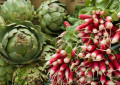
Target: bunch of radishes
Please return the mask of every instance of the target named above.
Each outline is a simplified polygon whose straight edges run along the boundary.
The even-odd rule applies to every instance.
[[[46,64],[50,66],[49,73],[52,80],[53,85],[59,85],[63,84],[68,85],[68,84],[83,85],[120,85],[120,82],[116,79],[120,78],[120,53],[117,53],[113,48],[112,50],[112,45],[119,42],[120,38],[120,31],[118,27],[112,22],[112,18],[111,16],[107,16],[103,15],[106,13],[103,11],[97,10],[93,10],[91,14],[92,15],[80,14],[79,18],[84,21],[83,22],[82,24],[76,27],[74,32],[78,32],[76,36],[78,36],[75,38],[79,38],[79,43],[82,43],[82,46],[81,44],[73,47],[70,55],[69,56],[63,46],[61,49],[61,45],[67,42],[63,42],[62,41],[62,37],[64,37],[66,32],[66,31],[61,34],[60,36],[60,40],[58,40],[58,43],[60,46],[56,53],[52,57]],[[66,20],[64,23],[66,27],[71,27],[71,26]],[[118,18],[120,18],[120,13],[118,13]],[[68,43],[69,45],[69,42],[66,43]]]

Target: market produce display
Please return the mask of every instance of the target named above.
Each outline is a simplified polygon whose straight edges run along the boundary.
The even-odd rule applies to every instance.
[[[48,85],[48,80],[50,85],[120,85],[120,42],[119,44],[120,38],[120,4],[119,0],[86,0],[86,3],[79,5],[75,7],[75,11],[73,15],[68,15],[65,5],[57,0],[46,0],[39,6],[37,10],[34,10],[34,6],[31,4],[30,0],[7,0],[4,4],[0,6],[0,85],[16,85]]]

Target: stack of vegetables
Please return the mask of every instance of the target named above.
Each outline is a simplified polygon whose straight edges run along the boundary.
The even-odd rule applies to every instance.
[[[119,8],[115,7],[115,5],[120,4],[115,0],[116,1],[103,0],[105,1],[97,2],[102,5],[100,8],[100,5],[86,7],[82,9],[80,9],[80,12],[76,15],[79,15],[80,22],[78,26],[78,24],[71,25],[69,24],[75,20],[75,18],[71,19],[70,23],[66,21],[65,20],[64,24],[66,27],[66,31],[61,34],[57,43],[57,49],[55,54],[51,56],[51,59],[45,64],[49,66],[49,75],[51,79],[52,85],[69,85],[67,84],[79,85],[120,85],[120,53],[119,46],[120,36],[119,23],[120,15]],[[93,1],[91,0],[87,0],[86,4],[96,4],[91,2]],[[105,4],[106,1],[109,4]],[[90,11],[85,11],[88,9]]]

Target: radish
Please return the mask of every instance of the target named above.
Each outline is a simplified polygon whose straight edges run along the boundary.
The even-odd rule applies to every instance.
[[[86,52],[87,50],[87,46],[85,45],[81,46],[80,46],[82,50],[82,51]]]
[[[100,24],[99,26],[99,30],[104,30],[105,26],[104,28],[104,24]]]
[[[110,55],[112,52],[112,50],[111,49],[107,49],[106,52],[106,54]]]
[[[61,50],[60,49],[56,49],[56,52],[59,54]]]
[[[87,26],[88,26],[89,23],[84,23],[80,25],[75,28],[75,31],[79,31]]]
[[[120,76],[120,72],[118,71],[114,71],[112,72],[116,75],[115,76],[119,78]]]
[[[93,28],[92,31],[93,33],[97,33],[98,32],[97,28]]]
[[[100,77],[100,82],[103,84],[101,85],[105,85],[104,84],[106,80],[106,77],[103,73]]]
[[[100,14],[100,10],[98,10],[100,9],[96,10],[96,14],[99,15]]]
[[[88,45],[93,43],[93,41],[94,40],[90,39],[84,43],[86,44],[84,45]]]
[[[56,61],[51,64],[54,66],[58,65],[58,62]]]
[[[120,71],[120,64],[115,57],[115,56],[110,55],[109,58],[111,60],[114,65],[116,69]]]
[[[106,37],[110,36],[108,35],[110,34],[106,31],[103,31],[103,35]]]
[[[84,32],[80,32],[78,35],[78,37],[81,37],[79,38],[86,36],[84,35],[88,35]]]
[[[67,58],[64,58],[64,63],[70,63],[71,59],[69,57],[65,57]]]
[[[120,85],[120,81],[116,81],[117,85]]]
[[[92,52],[91,56],[94,58],[101,52],[98,50],[94,50],[96,51]]]
[[[64,65],[60,66],[60,71],[61,71],[65,70],[68,66],[68,64],[62,64]]]
[[[98,18],[98,17],[95,13],[94,15],[93,13],[92,18]]]
[[[90,25],[88,25],[85,29],[89,31],[90,30],[94,27],[93,26],[91,23]]]
[[[95,40],[93,41],[95,46],[97,47],[99,45],[99,41],[97,39],[93,39]]]
[[[92,14],[95,14],[97,12],[94,10],[92,10]]]
[[[79,76],[85,76],[85,72],[84,71],[80,71],[79,74]]]
[[[105,61],[101,61],[99,62],[100,70],[101,72],[105,73],[106,72],[106,68]]]
[[[110,73],[112,73],[114,71],[114,67],[112,62],[109,62],[108,69],[107,71]]]
[[[60,66],[58,65],[56,66],[54,66],[49,69],[50,76],[51,75],[53,75],[57,70]]]
[[[89,23],[89,24],[93,23],[93,19],[91,18],[87,19],[84,20],[85,23]]]
[[[99,39],[99,35],[97,34],[95,34],[94,38],[97,39]]]
[[[113,28],[113,26],[112,22],[107,21],[106,23],[105,21],[105,25],[106,29],[108,29],[109,30]]]
[[[83,58],[90,58],[91,57],[91,53],[90,53],[86,54],[87,55]]]
[[[70,23],[66,21],[64,21],[65,28],[66,27],[71,27]]]
[[[84,74],[89,78],[93,77],[93,75],[92,71],[88,71],[88,73]]]
[[[94,18],[93,22],[95,27],[98,27],[99,25],[99,20],[96,18]]]
[[[105,11],[100,11],[100,15],[104,15],[105,13]]]
[[[88,51],[94,51],[96,48],[96,46],[92,45],[88,45],[87,48]]]
[[[88,60],[83,61],[80,65],[82,66],[86,66],[90,64],[92,62],[88,62]]]
[[[58,52],[58,54],[55,54],[51,57],[54,58],[56,60],[61,58],[61,56]]]
[[[64,60],[63,59],[59,59],[56,61],[60,64],[63,64],[64,62]]]
[[[75,62],[75,66],[79,65],[80,60],[76,60]]]
[[[91,82],[91,85],[98,85],[98,83],[96,82]]]
[[[67,52],[65,50],[61,50],[60,54],[62,57],[66,57],[67,56]]]
[[[120,54],[115,54],[115,56],[120,62]]]
[[[103,19],[99,19],[100,24],[104,24],[105,21]]]
[[[107,44],[106,40],[102,40],[101,42],[100,40],[100,48],[102,53],[105,53],[105,51],[102,51],[107,49]]]
[[[117,16],[120,20],[120,11],[117,15]]]
[[[66,31],[65,31],[58,36],[61,37],[65,36]]]
[[[107,21],[111,22],[112,21],[112,17],[110,16],[108,16],[104,19]]]
[[[109,80],[110,81],[106,81],[105,84],[106,85],[116,85],[116,84]]]
[[[75,56],[77,52],[77,47],[73,48],[71,53],[71,57],[75,57]]]
[[[106,72],[105,75],[110,78],[111,81],[112,79],[112,73]]]
[[[66,68],[65,75],[65,76],[68,81],[69,77],[69,75],[70,71],[69,68],[70,67]]]
[[[72,84],[73,83],[73,79],[74,73],[73,71],[70,71],[69,76],[69,84]]]
[[[113,44],[118,42],[120,38],[120,29],[119,32],[118,30],[112,39],[112,42],[110,43],[114,43]]]
[[[46,65],[50,65],[57,59],[53,58],[49,60],[46,64]]]
[[[60,71],[59,69],[58,74],[59,75],[64,75],[65,73],[65,71]]]
[[[80,19],[86,19],[91,18],[91,15],[81,14],[79,16]]]
[[[109,65],[109,62],[106,58],[105,60],[105,64],[108,65]]]
[[[79,80],[81,84],[85,84],[86,81],[85,80],[86,78],[85,77],[81,77]]]
[[[84,58],[85,54],[86,53],[80,53],[79,52],[78,57],[83,58]]]
[[[104,59],[104,55],[102,54],[98,54],[96,57],[96,61],[100,61]]]
[[[113,26],[112,32],[113,32],[117,33],[115,32],[120,28]]]
[[[97,35],[102,36],[102,32],[100,30],[97,34]]]

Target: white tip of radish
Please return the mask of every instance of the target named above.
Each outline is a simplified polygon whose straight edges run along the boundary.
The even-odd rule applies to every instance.
[[[117,16],[120,20],[120,11],[117,15]]]
[[[80,80],[81,83],[84,83],[85,81],[85,77],[81,77]]]
[[[50,65],[50,63],[51,62],[47,61],[46,65]]]
[[[97,29],[93,29],[93,33],[97,33],[99,31]]]
[[[105,14],[105,11],[101,11],[100,14],[101,15]]]
[[[113,27],[113,26],[112,22],[107,21],[106,23],[105,21],[105,27],[108,29],[112,29]]]
[[[78,57],[83,58],[84,57],[84,53],[80,53],[79,52]]]
[[[107,49],[106,52],[106,53],[110,55],[112,53],[111,49]]]
[[[97,12],[94,10],[93,9],[92,14],[95,14]]]
[[[61,50],[60,54],[64,56],[68,53],[64,50]]]
[[[52,63],[53,65],[54,66],[55,66],[59,63],[56,61]]]
[[[113,38],[111,43],[113,43],[113,44],[118,42],[118,39],[117,38]]]
[[[104,30],[104,25],[102,24],[100,25],[99,26],[99,30]]]
[[[52,58],[55,58],[57,54],[53,54],[55,55],[52,55]]]
[[[51,69],[50,71],[50,75],[53,75],[54,74],[54,70]]]
[[[71,79],[69,79],[69,84],[72,84],[73,82],[73,80]]]
[[[99,22],[100,21],[96,18],[95,17],[93,22],[95,23],[95,24]]]
[[[85,58],[90,58],[91,57],[91,53],[87,53],[89,54],[86,54]]]
[[[111,16],[107,16],[105,19],[106,21],[110,21],[111,22],[112,21],[112,17]]]
[[[95,53],[92,53],[91,55],[94,59],[97,55]]]
[[[65,59],[64,57],[64,63],[70,63],[70,58],[66,57]]]
[[[97,85],[97,83],[95,82],[91,82],[91,85]]]

